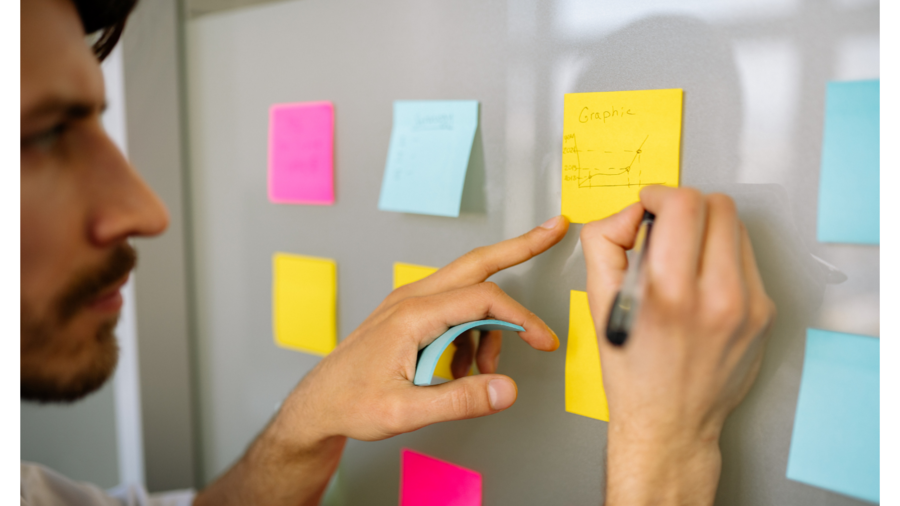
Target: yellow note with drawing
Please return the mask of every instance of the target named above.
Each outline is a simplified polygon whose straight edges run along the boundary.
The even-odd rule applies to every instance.
[[[609,422],[609,411],[602,379],[602,371],[596,333],[589,306],[587,292],[572,290],[570,294],[569,330],[566,354],[565,379],[565,408],[567,412],[573,413]]]
[[[394,289],[407,284],[415,282],[428,276],[437,271],[438,268],[405,263],[395,261],[393,275],[393,287]],[[444,351],[439,359],[435,369],[434,375],[447,380],[452,380],[451,364],[456,348],[452,342]],[[473,374],[473,370],[470,368],[469,375]]]
[[[282,253],[275,253],[273,257],[273,313],[275,342],[280,346],[322,356],[331,352],[336,347],[336,302],[337,298],[336,265],[335,260]]]
[[[564,98],[564,119],[562,157],[562,214],[573,223],[586,223],[607,217],[638,201],[640,189],[651,184],[677,187],[679,183],[680,138],[682,117],[682,89],[677,89],[581,93],[566,94]]]

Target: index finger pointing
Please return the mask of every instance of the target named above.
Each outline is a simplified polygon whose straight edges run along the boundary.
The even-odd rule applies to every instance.
[[[569,222],[564,216],[558,216],[520,236],[491,245],[477,248],[464,255],[426,278],[409,287],[409,295],[416,296],[432,294],[464,287],[485,281],[493,274],[526,261],[542,253],[561,240],[568,230]]]

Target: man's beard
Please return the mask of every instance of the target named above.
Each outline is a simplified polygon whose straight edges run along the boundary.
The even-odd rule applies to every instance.
[[[84,347],[71,348],[70,343],[61,342],[66,338],[63,330],[81,311],[114,283],[122,279],[136,264],[136,253],[130,245],[123,244],[114,250],[104,265],[78,277],[53,305],[51,315],[42,319],[36,318],[28,309],[23,300],[21,311],[21,351],[20,399],[46,402],[61,401],[68,402],[75,401],[100,388],[115,370],[118,357],[118,346],[114,333],[118,315],[100,323],[89,343],[84,345],[89,356],[84,357],[78,354]],[[55,367],[68,358],[81,363],[76,369],[61,372]]]

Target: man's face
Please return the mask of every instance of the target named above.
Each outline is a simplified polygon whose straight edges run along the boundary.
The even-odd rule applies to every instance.
[[[168,224],[167,211],[107,136],[99,119],[105,104],[103,79],[99,64],[87,44],[78,14],[70,0],[21,0],[21,395],[23,399],[50,400],[74,400],[98,388],[113,373],[118,351],[113,332],[123,300],[119,292],[136,260],[127,238],[160,234]]]

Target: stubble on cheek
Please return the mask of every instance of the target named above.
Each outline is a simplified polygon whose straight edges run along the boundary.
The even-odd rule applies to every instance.
[[[54,342],[55,339],[63,340],[67,337],[65,332],[58,331],[48,337],[47,332],[54,331],[41,328],[32,321],[29,330],[36,339],[31,340],[27,350],[23,342],[20,371],[20,399],[44,402],[71,402],[82,398],[98,389],[110,378],[116,367],[119,350],[114,331],[118,317],[101,322],[93,335],[78,342],[79,336],[71,336],[71,341],[63,343]],[[23,335],[26,331],[26,323],[23,318]]]
[[[113,373],[118,359],[118,346],[114,333],[119,314],[98,320],[86,308],[97,296],[132,270],[136,262],[134,250],[126,243],[113,250],[103,266],[79,277],[54,303],[49,314],[37,314],[26,300],[21,300],[20,371],[20,399],[48,402],[77,400],[100,388]]]

